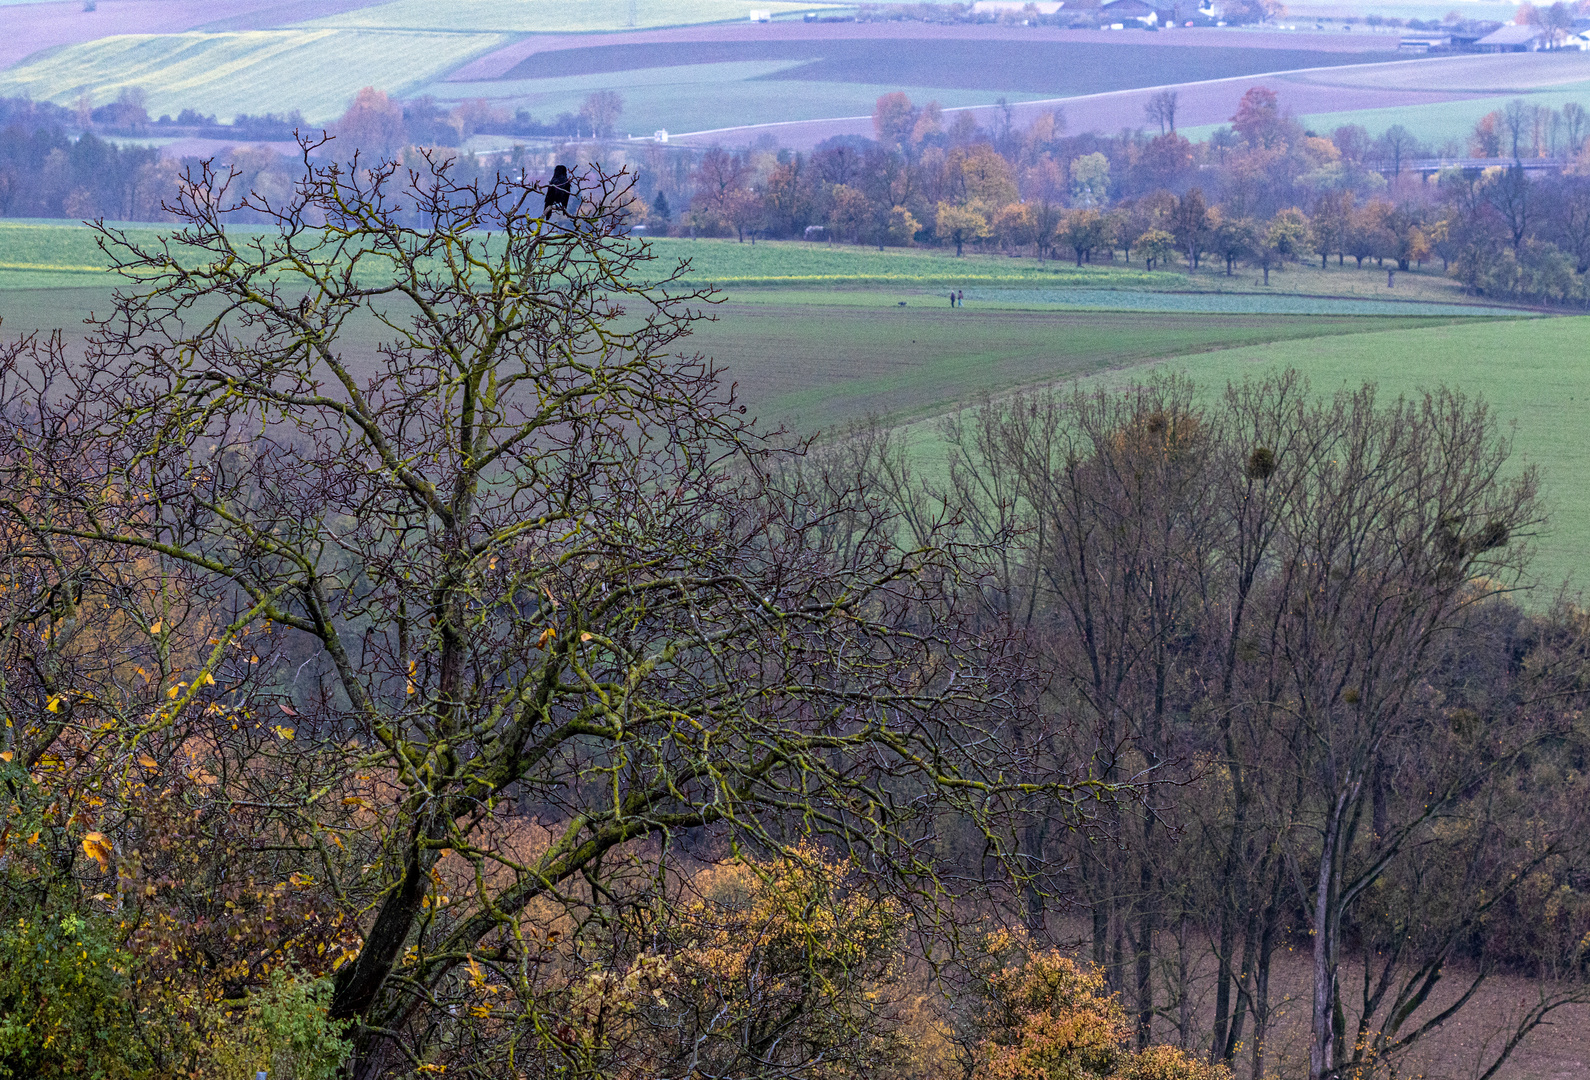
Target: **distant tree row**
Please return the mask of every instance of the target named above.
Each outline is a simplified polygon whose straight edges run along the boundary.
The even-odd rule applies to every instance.
[[[130,87],[109,104],[93,108],[87,100],[72,108],[20,98],[0,99],[0,217],[87,218],[163,221],[183,168],[198,164],[165,158],[155,149],[125,142],[149,135],[181,135],[236,143],[291,142],[297,134],[318,135],[322,129],[308,124],[301,115],[237,115],[229,125],[191,109],[151,121],[142,90]],[[445,109],[428,97],[403,102],[366,87],[328,130],[339,152],[360,150],[370,157],[395,157],[414,146],[455,147],[479,132],[547,138],[610,136],[623,110],[623,97],[610,90],[588,94],[578,110],[541,124],[523,110],[512,116],[476,100]],[[240,167],[244,184],[285,191],[303,170],[297,155],[280,155],[264,148],[229,152],[229,163]]]
[[[1251,267],[1263,273],[1309,258],[1408,269],[1436,259],[1475,294],[1563,303],[1590,302],[1590,154],[1590,111],[1573,101],[1556,110],[1519,100],[1478,120],[1468,143],[1431,150],[1400,125],[1375,136],[1356,124],[1314,134],[1283,113],[1273,92],[1255,87],[1242,96],[1229,124],[1199,144],[1178,133],[1176,92],[1154,94],[1145,107],[1146,128],[1111,136],[1069,133],[1058,109],[1018,128],[1008,106],[985,128],[968,111],[916,105],[902,92],[880,97],[873,116],[874,138],[834,138],[811,152],[650,147],[640,159],[624,147],[638,175],[629,221],[653,234],[815,239],[882,246],[929,245],[1088,261],[1139,260],[1149,268]],[[69,109],[17,100],[0,103],[0,215],[160,220],[184,166],[143,148],[121,148],[90,132],[72,137]],[[423,146],[449,148],[480,131],[541,129],[526,116],[514,120],[478,101],[444,110],[428,98],[403,102],[366,87],[331,129],[327,153],[371,160],[413,157]],[[229,155],[245,186],[281,193],[302,173],[302,161],[258,148]],[[605,90],[589,96],[567,127],[601,135],[622,115],[623,99]],[[536,172],[529,159],[517,152],[493,160],[464,155],[459,175]],[[1488,167],[1413,171],[1413,161],[1428,157],[1492,159]],[[567,147],[567,159],[594,151]]]
[[[1144,115],[1158,131],[1066,136],[1064,115],[1052,112],[1018,131],[1006,110],[989,130],[978,127],[969,113],[914,106],[903,93],[880,97],[873,119],[876,139],[834,139],[810,153],[707,150],[696,163],[686,190],[655,196],[646,225],[696,235],[803,237],[878,246],[928,244],[1076,259],[1140,259],[1152,269],[1178,262],[1193,270],[1212,260],[1229,274],[1241,263],[1264,271],[1311,257],[1408,268],[1436,259],[1475,293],[1584,303],[1590,258],[1590,163],[1583,158],[1590,114],[1574,102],[1558,110],[1517,102],[1478,121],[1469,147],[1445,146],[1443,156],[1496,158],[1490,167],[1413,172],[1413,161],[1434,154],[1398,125],[1375,137],[1357,125],[1340,126],[1327,137],[1310,133],[1282,113],[1273,92],[1257,87],[1244,94],[1229,126],[1198,145],[1176,132],[1176,94],[1168,91],[1151,98]],[[1525,163],[1544,156],[1564,163],[1559,171],[1526,172]]]

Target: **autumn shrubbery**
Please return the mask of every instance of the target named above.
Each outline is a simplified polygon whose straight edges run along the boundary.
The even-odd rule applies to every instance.
[[[131,958],[117,946],[109,920],[42,908],[12,914],[0,927],[0,1080],[17,1080],[72,1075],[118,1080],[146,1075],[148,1061],[134,1033],[134,1018],[128,993]]]
[[[1171,1046],[1152,1046],[1136,1053],[1126,1049],[1130,1028],[1117,996],[1109,992],[1102,970],[1045,949],[994,972],[986,981],[988,1009],[978,1075],[985,1080],[1230,1080],[1231,1071],[1223,1065],[1211,1065]]]

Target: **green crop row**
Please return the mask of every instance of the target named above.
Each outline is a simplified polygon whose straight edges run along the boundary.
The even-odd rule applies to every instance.
[[[417,87],[508,40],[502,35],[345,29],[299,29],[237,32],[115,36],[67,46],[0,72],[0,94],[73,105],[84,94],[96,105],[111,101],[125,88],[142,87],[151,115],[176,114],[188,106],[228,119],[241,112],[251,113],[300,111],[312,122],[324,122],[341,115],[360,88],[371,85],[395,94]]]

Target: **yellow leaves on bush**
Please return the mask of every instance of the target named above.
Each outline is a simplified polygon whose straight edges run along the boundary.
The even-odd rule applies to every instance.
[[[278,725],[274,725],[273,730],[278,737],[284,741],[290,741],[294,738],[295,732],[295,728]]]
[[[1223,1065],[1211,1065],[1169,1046],[1153,1046],[1135,1054],[1125,1051],[1130,1025],[1116,995],[1108,992],[1103,970],[1051,951],[1031,955],[1025,962],[1008,966],[988,981],[993,1008],[989,1021],[990,1033],[983,1043],[984,1062],[979,1074],[987,1080],[1231,1080],[1230,1070]]]
[[[1116,996],[1108,992],[1103,972],[1091,965],[1081,964],[1052,950],[1033,955],[1026,962],[1000,971],[989,982],[995,1010],[994,1030],[985,1042],[986,1066],[984,1074],[991,1080],[1080,1080],[1112,1076],[1128,1031],[1126,1016]]]
[[[111,857],[113,850],[109,840],[100,832],[90,832],[83,837],[82,844],[84,852],[98,863],[102,872],[108,871]]]
[[[853,886],[851,868],[805,843],[792,847],[782,858],[767,860],[739,859],[699,872],[691,883],[699,897],[681,906],[676,915],[682,950],[675,956],[693,976],[707,983],[726,984],[741,980],[753,966],[767,974],[770,958],[779,957],[805,974],[826,973],[832,977],[874,966],[897,949],[902,913],[897,902],[872,898]]]
[[[1212,1064],[1172,1046],[1151,1046],[1140,1052],[1126,1055],[1115,1073],[1122,1080],[1232,1080],[1231,1070],[1223,1064]]]
[[[541,633],[536,642],[536,648],[540,649],[544,649],[548,643],[556,638],[557,632],[555,627],[548,626]]]

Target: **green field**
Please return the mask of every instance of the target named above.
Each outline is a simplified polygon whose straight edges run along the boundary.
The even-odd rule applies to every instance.
[[[1465,147],[1477,121],[1488,113],[1505,109],[1509,102],[1521,96],[1530,104],[1559,110],[1570,101],[1584,106],[1590,102],[1590,88],[1539,91],[1433,104],[1401,106],[1388,108],[1302,115],[1297,119],[1312,131],[1329,132],[1348,124],[1357,124],[1376,134],[1396,125],[1403,125],[1425,143],[1438,147],[1449,140]]]
[[[795,242],[742,244],[731,241],[660,238],[650,241],[659,259],[669,264],[687,259],[700,279],[727,288],[762,286],[836,287],[862,285],[909,287],[1042,284],[1049,286],[1082,285],[1159,289],[1185,287],[1186,280],[1181,274],[1145,271],[1123,266],[1088,266],[1079,269],[1064,261],[1039,264],[1034,259],[1012,259],[996,255],[955,259],[952,253],[915,249],[889,249],[883,252],[863,247]],[[0,289],[90,285],[106,264],[90,230],[79,224],[0,222]],[[134,227],[128,233],[146,241],[158,234],[151,226]]]
[[[1436,325],[1450,320],[1391,317],[1297,316],[952,309],[938,306],[876,307],[744,303],[731,299],[713,311],[719,321],[698,331],[692,345],[717,359],[749,405],[766,421],[787,422],[805,432],[833,431],[872,414],[893,423],[945,411],[982,394],[1118,369],[1158,357],[1178,357],[1254,343],[1369,333],[1394,327]]]
[[[1267,294],[1247,278],[1146,271],[1118,266],[1076,267],[1024,259],[792,243],[759,245],[668,239],[654,242],[664,259],[689,258],[703,278],[725,285],[725,300],[711,309],[717,321],[701,328],[692,345],[717,359],[753,410],[768,422],[789,421],[805,431],[836,430],[869,414],[905,423],[989,393],[1077,378],[1144,374],[1158,364],[1180,367],[1211,388],[1280,363],[1297,366],[1323,391],[1376,379],[1392,393],[1448,383],[1484,396],[1516,430],[1519,458],[1542,465],[1557,511],[1552,531],[1541,538],[1540,572],[1555,580],[1590,556],[1590,448],[1569,433],[1590,416],[1590,363],[1586,359],[1587,318],[1471,318],[1460,308],[1363,304],[1376,315],[1321,314],[1332,306],[1301,304],[1302,314],[1218,313],[1226,298],[1184,291],[1234,286],[1293,310],[1310,294],[1385,299],[1384,271],[1296,266],[1276,275]],[[0,224],[0,312],[7,333],[62,326],[74,337],[88,312],[109,310],[112,285],[90,231],[80,226]],[[1205,308],[1170,312],[1065,310],[1043,300],[1069,287],[1106,307],[1117,289],[1123,306],[1149,291],[1178,290],[1173,303]],[[1457,299],[1448,281],[1434,273],[1398,275],[1395,295],[1406,300]],[[934,289],[967,288],[968,307],[951,310]],[[373,333],[349,342],[350,355],[373,354]],[[913,427],[925,450],[930,423]]]
[[[748,243],[714,239],[656,238],[648,241],[662,266],[688,260],[697,278],[735,294],[796,290],[810,297],[811,290],[887,290],[878,296],[897,300],[931,295],[937,289],[1004,290],[1015,307],[1045,307],[1044,294],[1067,289],[1118,290],[1360,298],[1367,300],[1492,306],[1463,295],[1460,286],[1434,266],[1397,274],[1395,288],[1387,289],[1385,271],[1374,266],[1296,264],[1272,273],[1269,287],[1252,269],[1228,277],[1217,265],[1189,275],[1180,269],[1150,271],[1122,262],[1099,262],[1079,267],[1065,259],[1037,262],[1033,257],[1012,258],[1002,254],[971,254],[959,259],[947,248],[876,249],[862,246],[791,241]],[[88,286],[95,284],[106,264],[90,230],[75,223],[0,222],[0,289]],[[135,239],[150,240],[158,234],[150,225],[133,225],[127,230]]]
[[[325,122],[342,114],[359,88],[372,85],[394,94],[404,93],[509,40],[499,34],[318,29],[114,36],[52,50],[0,73],[0,96],[20,96],[72,105],[85,93],[96,106],[116,99],[123,88],[142,87],[150,115],[175,114],[190,106],[228,121],[238,113],[301,111],[310,122]]]

